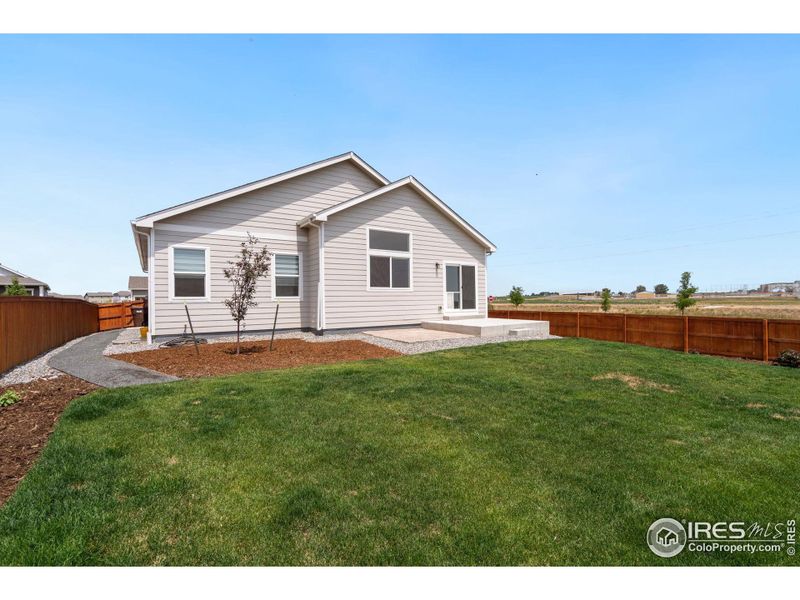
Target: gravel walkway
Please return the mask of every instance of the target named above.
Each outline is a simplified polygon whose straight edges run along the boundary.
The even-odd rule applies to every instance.
[[[81,338],[77,338],[44,354],[43,354],[32,360],[14,367],[0,378],[0,387],[25,383],[41,379],[54,379],[64,374],[59,371],[54,369],[48,365],[49,360],[61,351],[70,347],[89,336],[86,336]]]
[[[309,332],[290,332],[276,333],[275,339],[302,339],[309,342],[329,342],[343,340],[358,340],[406,354],[418,354],[455,348],[497,343],[525,341],[539,339],[558,339],[558,336],[535,336],[519,337],[515,336],[481,337],[470,337],[407,343],[377,337],[361,332],[350,331],[339,333],[325,333],[322,337]],[[116,354],[154,350],[161,346],[157,343],[148,345],[140,339],[138,329],[131,328],[121,331],[118,337],[104,349],[104,354],[110,356]],[[235,342],[235,335],[214,336],[210,337],[198,333],[198,337],[204,337],[211,343]],[[247,334],[242,336],[242,341],[262,341],[271,339],[269,333]]]

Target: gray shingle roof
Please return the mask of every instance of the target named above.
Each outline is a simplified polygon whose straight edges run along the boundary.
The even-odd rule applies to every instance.
[[[148,278],[145,276],[129,276],[128,287],[130,290],[139,289],[148,289]]]

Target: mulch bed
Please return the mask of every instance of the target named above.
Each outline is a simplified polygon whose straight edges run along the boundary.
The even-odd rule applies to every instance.
[[[242,342],[242,355],[235,355],[235,343],[217,343],[200,345],[200,357],[196,356],[194,345],[114,355],[114,359],[125,361],[160,372],[184,378],[204,377],[302,366],[316,364],[325,364],[357,360],[401,356],[398,352],[357,340],[326,342],[309,342],[299,339],[281,339],[274,342],[273,351],[269,351],[269,342]]]
[[[0,506],[8,499],[41,452],[59,417],[70,401],[95,389],[95,385],[67,375],[63,375],[54,379],[45,379],[23,384],[17,384],[0,388],[0,394],[10,389],[18,393],[21,399],[13,405],[0,407]]]

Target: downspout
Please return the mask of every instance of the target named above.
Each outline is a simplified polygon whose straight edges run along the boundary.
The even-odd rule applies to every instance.
[[[150,233],[143,231],[137,231],[138,234],[146,237],[148,246],[148,267],[147,271],[148,277],[148,296],[147,300],[148,308],[148,326],[147,341],[148,345],[152,343],[152,338],[154,330],[155,316],[154,278],[153,274],[154,264],[154,237],[155,229],[153,228]]]
[[[494,254],[490,251],[485,253],[484,270],[484,284],[485,286],[484,291],[485,313],[485,317],[488,318],[489,307],[488,296],[489,298],[488,287],[488,257]]]
[[[319,224],[309,221],[308,225],[317,229],[319,233],[318,254],[317,309],[317,333],[323,336],[325,325],[325,298],[324,287],[325,279],[324,275],[325,271],[324,256],[324,221]]]

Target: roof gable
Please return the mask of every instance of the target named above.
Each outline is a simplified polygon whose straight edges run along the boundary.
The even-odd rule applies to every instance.
[[[134,227],[152,227],[155,222],[205,206],[260,189],[278,183],[317,171],[345,161],[349,161],[382,185],[387,185],[390,181],[353,152],[343,154],[313,163],[260,180],[246,184],[207,196],[139,217],[131,222]]]
[[[297,223],[300,228],[314,222],[324,222],[331,216],[367,201],[377,198],[389,192],[408,186],[415,190],[418,194],[431,203],[472,237],[480,243],[490,252],[495,252],[497,248],[494,244],[427,188],[413,176],[409,176],[362,195],[350,199],[311,215]]]

